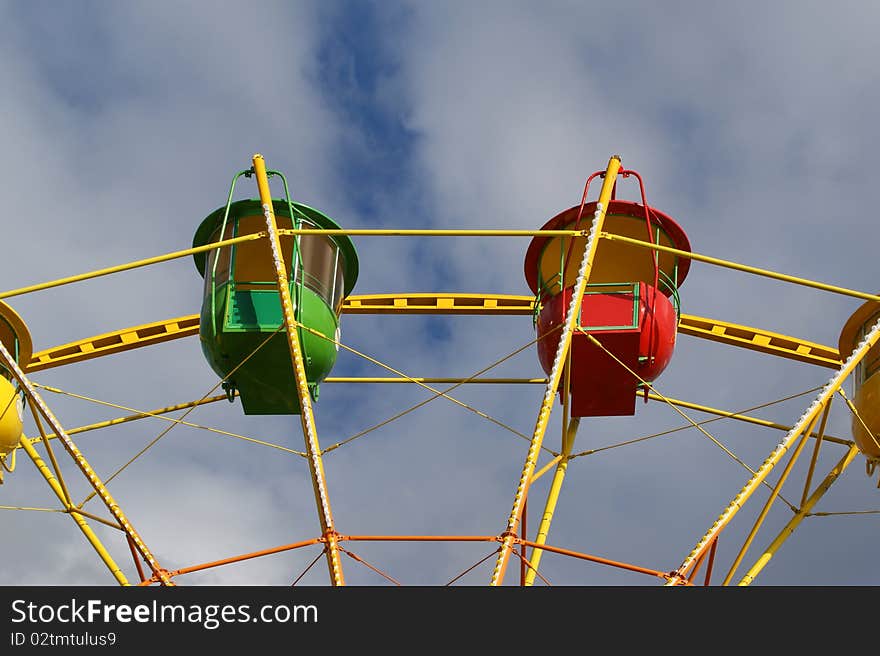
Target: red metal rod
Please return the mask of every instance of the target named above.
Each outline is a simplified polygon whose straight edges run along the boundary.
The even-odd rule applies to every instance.
[[[718,537],[716,536],[712,543],[712,545],[709,557],[709,561],[707,565],[707,570],[705,579],[704,586],[708,586],[709,585],[718,541]]]
[[[327,547],[319,553],[311,562],[296,579],[292,582],[291,587],[295,587],[295,586],[325,553]]]
[[[565,256],[562,263],[562,268],[560,272],[560,279],[561,293],[563,296],[563,301],[559,306],[561,314],[559,317],[560,327],[565,324],[565,314],[568,303],[565,298],[565,279],[571,256],[575,239],[570,237]],[[571,229],[578,231],[583,214],[590,185],[593,179],[597,177],[605,177],[605,171],[596,171],[588,177],[585,184],[577,216]],[[616,179],[612,191],[616,188]]]
[[[395,536],[381,535],[337,535],[337,542],[351,541],[426,542],[499,542],[502,538],[496,535],[478,536],[399,535]],[[537,548],[554,553],[666,579],[667,573],[554,546],[534,542],[516,537],[514,541],[526,547]],[[168,573],[171,577],[278,553],[324,542],[324,537],[307,540],[249,553],[211,562],[179,569]],[[707,574],[707,585],[717,545],[717,539],[712,546]],[[141,581],[140,586],[149,585],[156,581],[152,578]]]
[[[498,553],[499,549],[496,549],[483,558],[479,561],[462,572],[455,577],[446,584],[445,587],[451,586],[454,582],[468,573],[496,554]]]
[[[313,538],[313,539],[249,553],[203,564],[182,568],[170,573],[171,576],[175,576],[242,561],[259,557],[278,553],[316,544],[325,540],[322,538]]]
[[[349,556],[385,578],[401,588],[402,584],[388,574],[380,570],[352,552],[340,547],[340,551],[341,551]]]
[[[487,536],[410,536],[405,535],[397,536],[367,535],[351,535],[347,536],[339,535],[336,541],[419,541],[460,542],[491,542],[500,540],[499,536],[495,535]]]
[[[127,540],[138,574],[140,578],[141,582],[147,581],[139,557],[134,544],[130,536],[126,534]]]
[[[644,184],[640,174],[633,170],[624,170],[619,172],[624,177],[632,175],[637,178],[639,185],[641,198],[644,209],[649,242],[654,245],[654,240],[651,228],[651,223],[650,210],[647,202]],[[649,329],[648,350],[648,361],[650,365],[653,358],[653,342],[654,326],[656,319],[654,309],[656,301],[656,296],[652,296],[651,309],[651,324]],[[659,291],[659,253],[654,252],[653,257],[654,263],[654,295]]]
[[[526,492],[523,501],[523,507],[521,525],[521,539],[525,540],[527,537],[527,508],[528,496]],[[525,587],[526,570],[526,547],[523,543],[521,546],[520,581],[520,586]]]
[[[707,554],[707,552],[703,551],[698,558],[693,566],[693,568],[687,580],[692,583],[696,576],[701,565]]]
[[[525,566],[530,570],[534,570],[536,576],[537,576],[548,586],[552,587],[552,584],[536,569],[529,563],[526,560],[523,556],[513,551],[514,554],[518,556],[521,560],[521,564]]]
[[[597,171],[590,175],[586,181],[578,213],[575,221],[571,228],[578,231],[580,225],[591,181],[598,176],[604,177],[605,171]],[[571,236],[562,265],[562,269],[560,273],[560,284],[563,295],[565,291],[565,278],[569,263],[572,250],[573,250],[574,238]],[[563,309],[562,321],[564,322],[564,314],[565,310]],[[567,307],[564,302],[561,307]]]
[[[543,545],[530,541],[523,540],[522,542],[528,546],[560,554],[611,566],[636,572],[647,574],[661,578],[667,579],[667,574],[663,572],[599,557],[570,550],[551,546],[544,544]]]

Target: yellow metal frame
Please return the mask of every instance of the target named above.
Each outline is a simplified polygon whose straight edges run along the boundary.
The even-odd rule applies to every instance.
[[[790,521],[783,528],[778,535],[764,550],[759,558],[738,583],[739,586],[746,586],[751,584],[762,569],[766,566],[782,545],[793,533],[807,515],[843,472],[853,461],[859,453],[858,449],[855,445],[851,445],[845,454],[811,495],[806,499]]]
[[[502,584],[515,536],[523,511],[523,504],[529,488],[552,408],[559,386],[564,364],[567,358],[575,326],[579,317],[582,298],[587,286],[598,242],[594,235],[601,233],[606,210],[621,164],[619,157],[615,156],[609,160],[590,229],[582,260],[572,294],[572,299],[565,316],[557,350],[543,399],[538,414],[530,445],[514,497],[513,506],[503,536],[503,541],[490,582],[490,586],[498,586]]]
[[[380,314],[471,315],[502,316],[533,315],[534,297],[513,295],[448,293],[444,294],[396,294],[352,295],[344,301],[342,313],[357,315]],[[41,350],[33,354],[24,371],[29,373],[161,343],[199,334],[199,316],[194,314],[126,328]],[[728,345],[828,368],[838,368],[841,364],[838,352],[833,348],[795,337],[734,323],[682,313],[678,327],[679,333]]]
[[[880,339],[880,321],[878,321],[858,347],[850,355],[839,370],[828,382],[814,401],[803,414],[797,423],[770,454],[740,492],[730,503],[678,568],[671,575],[668,584],[679,584],[686,580],[686,573],[711,545],[721,532],[784,456],[802,433],[809,434],[819,415],[861,360]]]
[[[307,455],[323,536],[326,541],[326,554],[332,585],[337,586],[344,585],[344,576],[339,556],[339,552],[316,427],[299,336],[298,325],[294,315],[294,308],[290,293],[284,258],[282,252],[264,160],[261,154],[254,154],[253,165],[265,218],[281,303],[284,328],[288,343],[300,407],[300,417]]]
[[[4,345],[0,341],[0,363],[10,371],[24,392],[61,441],[69,454],[114,518],[161,583],[165,585],[174,585],[166,571],[159,563],[132,525],[98,475],[92,468],[74,443],[64,431],[58,421]],[[97,542],[93,541],[89,532],[82,530],[116,576],[118,568],[108,560]],[[25,446],[27,439],[21,439],[22,445],[32,458],[45,477],[46,473],[31,453],[32,445]],[[57,488],[50,484],[56,492],[62,491],[62,501],[70,508],[69,496],[59,483]]]
[[[24,338],[20,364],[0,342],[0,364],[7,367],[26,394],[40,437],[22,437],[19,444],[109,571],[119,585],[130,585],[125,573],[89,525],[89,520],[113,527],[130,543],[142,585],[174,585],[174,577],[208,568],[314,545],[322,547],[332,586],[346,585],[339,553],[344,553],[393,582],[398,581],[340,544],[344,542],[384,541],[487,542],[499,546],[489,585],[502,585],[510,557],[514,554],[522,560],[522,585],[531,586],[540,577],[539,566],[545,552],[613,566],[663,579],[667,585],[691,585],[708,555],[707,585],[719,536],[761,484],[772,490],[721,584],[730,584],[756,536],[810,438],[816,438],[799,506],[790,504],[795,514],[738,583],[749,586],[859,453],[853,441],[824,434],[831,399],[868,351],[880,340],[880,321],[860,345],[843,353],[824,345],[752,327],[686,314],[679,317],[678,333],[837,371],[793,427],[747,415],[649,393],[647,399],[787,432],[785,436],[678,567],[673,572],[632,565],[548,544],[549,529],[571,461],[596,451],[572,452],[580,420],[568,417],[568,393],[564,393],[561,446],[557,452],[543,446],[550,415],[559,388],[568,389],[561,364],[568,356],[582,293],[588,284],[598,239],[617,240],[722,267],[865,300],[862,313],[875,306],[879,296],[603,232],[604,215],[621,162],[616,156],[609,160],[591,227],[581,230],[349,230],[279,229],[272,210],[269,176],[262,155],[255,154],[252,163],[267,226],[261,232],[0,293],[3,299],[169,261],[243,241],[264,240],[273,265],[283,311],[284,326],[300,404],[305,453],[228,432],[232,436],[287,451],[307,459],[322,534],[299,542],[172,570],[163,568],[72,440],[72,435],[212,403],[227,398],[221,395],[137,413],[67,430],[63,429],[29,378],[32,373],[198,334],[198,315],[190,315],[122,329],[31,353],[26,325],[4,302],[0,304]],[[339,534],[334,524],[322,456],[340,446],[340,442],[322,451],[306,380],[299,331],[307,329],[297,323],[280,246],[280,236],[312,233],[390,237],[451,237],[455,236],[518,237],[557,235],[587,240],[572,300],[567,312],[553,369],[547,378],[411,377],[387,366],[393,377],[329,377],[324,383],[417,384],[460,405],[465,405],[431,384],[522,384],[545,386],[531,437],[525,459],[504,530],[496,536],[356,536]],[[532,296],[469,293],[402,293],[350,296],[341,308],[344,314],[532,315],[535,309]],[[77,467],[109,512],[111,520],[86,510],[72,498],[51,444],[58,439]],[[531,484],[552,470],[553,476],[534,539],[529,540],[523,518]],[[843,445],[847,451],[812,493],[810,488],[821,448],[826,444]],[[791,450],[781,476],[771,488],[766,478]],[[542,449],[552,455],[539,469],[538,461]],[[141,559],[150,567],[146,574],[141,570]],[[178,419],[165,419],[204,428]]]
[[[538,545],[545,545],[556,506],[558,502],[571,454],[579,423],[579,418],[574,418],[568,422],[568,426],[563,440],[562,451],[557,461],[547,500],[545,504],[538,530],[534,542]],[[525,577],[524,586],[532,586],[537,574],[543,550],[536,546],[532,551],[528,563],[528,570]],[[537,475],[532,478],[533,483]]]
[[[32,460],[37,469],[44,478],[87,540],[110,571],[113,576],[120,585],[125,586],[129,585],[127,578],[104,545],[88,524],[83,514],[70,503],[68,495],[34,447],[26,437],[22,437],[21,446]]]

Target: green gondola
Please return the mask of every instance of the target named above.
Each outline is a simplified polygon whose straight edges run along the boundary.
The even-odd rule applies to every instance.
[[[300,414],[300,408],[287,340],[284,332],[281,306],[270,247],[265,239],[242,242],[194,255],[196,267],[205,280],[200,322],[200,340],[203,352],[213,370],[223,378],[223,387],[232,401],[237,390],[245,414]],[[308,386],[312,399],[317,401],[320,382],[330,373],[338,355],[339,315],[344,300],[354,286],[358,272],[357,254],[349,236],[308,234],[295,236],[284,235],[280,238],[296,320],[308,329],[299,329]],[[259,200],[240,200],[217,209],[202,221],[193,239],[193,247],[265,231],[265,220]],[[333,220],[313,208],[285,200],[273,200],[273,207],[279,229],[340,229]]]

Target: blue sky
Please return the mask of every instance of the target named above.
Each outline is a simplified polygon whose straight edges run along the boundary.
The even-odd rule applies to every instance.
[[[877,11],[861,3],[662,3],[423,3],[102,3],[0,2],[0,171],[6,184],[7,247],[0,274],[9,289],[189,247],[200,220],[224,203],[230,180],[258,151],[289,179],[295,199],[323,211],[345,227],[532,229],[579,201],[585,179],[615,154],[644,177],[650,203],[678,220],[696,252],[868,292],[875,290],[873,192],[878,160]],[[521,438],[442,398],[326,456],[328,485],[340,532],[348,534],[494,534],[503,530],[527,447]],[[305,462],[282,452],[179,426],[109,485],[148,544],[169,569],[313,537],[319,531]],[[675,568],[747,480],[750,474],[694,429],[572,461],[550,536],[552,544],[665,571]],[[127,326],[199,312],[201,279],[187,259],[8,300],[28,323],[37,350]],[[362,238],[354,238],[361,262],[355,294],[418,292],[529,293],[522,272],[527,240],[507,238]],[[341,341],[413,376],[468,376],[534,339],[530,318],[343,316]],[[683,312],[749,325],[835,346],[841,328],[860,301],[696,263],[681,291]],[[684,336],[657,387],[667,396],[739,411],[825,384],[832,372]],[[34,374],[36,382],[143,411],[199,398],[217,383],[193,338]],[[876,515],[809,517],[757,580],[757,584],[875,584]],[[58,513],[2,510],[10,557],[0,562],[0,584],[114,583],[69,519]],[[427,398],[427,391],[408,385],[327,385],[316,408],[321,444],[336,443]],[[353,545],[355,552],[407,584],[443,584],[487,554],[489,547]],[[481,386],[460,387],[453,395],[525,434],[532,434],[541,388]],[[668,407],[639,404],[635,418],[583,421],[575,449],[597,448],[678,426],[683,419]],[[295,417],[244,417],[238,404],[222,403],[194,411],[186,420],[301,449]],[[161,432],[166,424],[141,421],[76,440],[98,472],[107,476]],[[180,583],[285,584],[293,580],[316,555],[302,551],[193,575]],[[652,579],[547,555],[541,570],[554,585],[655,584]],[[858,458],[816,510],[839,513],[878,509],[878,491]],[[751,467],[759,466],[783,434],[717,421],[711,432]],[[0,490],[0,505],[58,507],[30,462],[23,459]],[[48,392],[45,397],[67,428],[128,413]],[[767,496],[764,488],[723,535],[718,557],[729,564]],[[754,413],[784,424],[794,423],[811,399],[807,395]],[[791,515],[776,505],[746,559],[748,565]],[[389,373],[343,351],[334,375],[383,376]],[[495,375],[541,376],[531,348],[500,367]],[[349,558],[345,576],[354,585],[384,584],[377,575]],[[838,402],[828,432],[849,438],[849,415]],[[826,444],[817,467],[823,476],[842,453]],[[491,560],[460,581],[471,586],[488,582]],[[124,565],[133,571],[123,541],[102,531]],[[316,565],[302,584],[325,585],[327,571]],[[558,448],[559,408],[544,444]],[[782,494],[799,501],[797,483]],[[542,501],[549,479],[533,488]],[[804,461],[792,479],[803,481]]]

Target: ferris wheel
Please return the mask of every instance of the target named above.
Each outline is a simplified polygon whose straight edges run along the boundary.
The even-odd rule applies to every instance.
[[[872,499],[880,454],[880,296],[695,253],[682,223],[648,203],[645,180],[615,157],[587,178],[580,201],[532,230],[346,229],[321,211],[292,199],[286,178],[256,154],[248,168],[233,175],[226,201],[198,222],[189,248],[0,293],[0,456],[3,509],[30,516],[45,509],[68,515],[107,577],[89,582],[128,585],[171,585],[223,581],[222,571],[286,556],[290,559],[272,570],[282,584],[355,585],[361,582],[406,583],[394,567],[420,563],[419,583],[526,586],[591,581],[567,577],[579,566],[640,585],[750,585],[774,559],[783,559],[788,542],[851,464],[862,464],[864,498]],[[703,516],[659,520],[674,532],[678,558],[648,562],[624,535],[616,552],[613,536],[603,536],[601,554],[564,525],[581,502],[566,504],[575,463],[613,447],[637,445],[683,429],[691,431],[734,466],[740,485],[715,486],[706,498],[725,499],[710,522]],[[439,401],[508,437],[504,467],[508,488],[483,489],[455,511],[454,533],[431,515],[431,495],[419,502],[417,527],[433,526],[431,533],[407,530],[415,508],[407,493],[390,492],[384,497],[395,532],[363,533],[356,499],[369,491],[345,486],[345,476],[382,461],[390,472],[432,464],[382,456],[352,457],[335,470],[326,462],[366,435],[410,419],[430,401]],[[150,460],[161,437],[183,426],[234,439],[239,449],[279,452],[296,462],[301,482],[295,501],[282,491],[274,499],[311,507],[311,519],[282,517],[271,527],[291,540],[261,544],[261,530],[246,528],[247,540],[229,543],[186,522],[161,530],[174,512],[167,501],[199,494],[199,480],[162,479],[128,508],[125,469]],[[127,327],[37,350],[14,298],[175,261],[191,261],[202,283],[200,312]],[[358,238],[433,237],[527,239],[522,268],[529,294],[433,291],[358,294]],[[695,262],[855,299],[861,304],[841,326],[838,344],[830,346],[767,330],[684,312],[691,264]],[[109,363],[136,352],[157,361],[172,344],[198,351],[212,387],[159,408],[128,407],[125,415],[73,427],[62,424],[49,397],[57,394],[102,403],[53,385],[52,375],[98,361]],[[664,392],[664,377],[675,369],[682,334],[712,347],[809,367],[824,382],[786,400],[801,404],[788,423],[760,418],[741,408],[716,408]],[[381,360],[347,343],[348,323],[371,317],[377,322],[405,316],[514,319],[525,329],[514,352],[495,352],[478,366],[464,357],[465,376],[432,378]],[[339,397],[336,389],[381,386],[383,403],[405,387],[426,397],[366,421],[352,434],[340,437],[341,418],[357,420],[356,391]],[[662,412],[682,426],[581,451],[574,449],[578,433],[596,426],[633,426]],[[509,396],[518,413],[532,418],[526,431],[512,427],[510,421],[457,396],[462,389],[525,389]],[[724,422],[763,436],[747,448],[763,450],[763,458],[749,463],[715,435],[708,421]],[[86,441],[95,433],[111,434],[149,421],[168,423],[149,444],[112,438],[112,459]],[[23,477],[38,481],[58,506],[8,502]],[[458,475],[442,467],[459,457],[440,445],[434,474],[454,494]],[[530,376],[492,377],[492,370],[523,354],[533,366]],[[344,357],[382,369],[383,376],[333,375]],[[828,430],[833,402],[849,423],[850,435],[834,436]],[[208,427],[194,413],[220,407],[231,425]],[[228,484],[252,492],[261,486],[261,464],[252,464],[248,484],[236,478]],[[493,512],[506,497],[505,511],[492,522],[477,507],[484,493]],[[433,549],[454,565],[434,566],[416,554]],[[159,509],[143,531],[139,520],[152,498]],[[258,198],[235,199],[242,185],[255,183]],[[286,425],[286,442],[256,436]],[[369,492],[392,484],[393,473],[372,479]],[[207,519],[234,527],[248,522],[222,514]],[[634,198],[622,198],[622,180],[636,185]],[[178,539],[192,542],[187,554],[168,545]],[[704,529],[684,536],[681,526],[699,526]],[[731,535],[724,558],[717,545]],[[411,438],[413,424],[396,437]],[[336,512],[353,498],[352,511]]]

